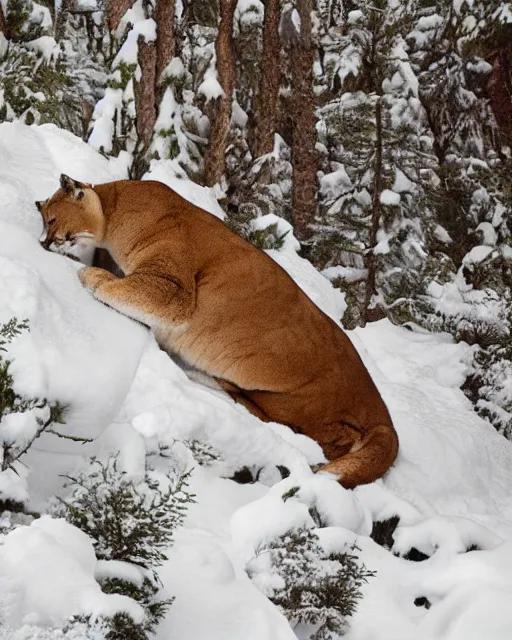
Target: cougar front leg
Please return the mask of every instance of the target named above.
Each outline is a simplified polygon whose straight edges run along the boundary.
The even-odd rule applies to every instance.
[[[97,300],[111,307],[119,312],[152,328],[157,328],[167,324],[177,325],[186,322],[192,313],[195,305],[195,290],[192,280],[188,287],[178,278],[166,275],[136,272],[124,278],[119,278],[102,269],[91,267],[85,267],[79,271],[79,278],[86,289],[90,291]]]

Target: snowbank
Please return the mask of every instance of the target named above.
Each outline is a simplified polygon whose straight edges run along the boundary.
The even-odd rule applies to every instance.
[[[81,531],[63,520],[43,516],[28,526],[19,527],[6,536],[0,549],[0,582],[4,596],[8,593],[8,598],[0,598],[0,611],[2,622],[14,628],[27,624],[45,626],[67,621],[73,615],[111,616],[118,612],[126,612],[137,622],[143,621],[145,615],[142,607],[129,598],[116,594],[108,595],[103,592],[94,577],[96,559],[91,539]]]
[[[13,342],[9,350],[17,391],[32,397],[45,397],[68,406],[62,433],[87,438],[96,438],[112,421],[119,409],[130,386],[147,339],[147,332],[139,325],[97,303],[81,287],[76,274],[79,264],[65,257],[44,251],[38,241],[42,228],[40,215],[34,204],[35,199],[45,199],[58,188],[59,175],[63,171],[85,181],[100,182],[113,179],[107,161],[76,137],[53,126],[30,127],[16,124],[0,124],[0,324],[14,317],[29,321],[30,329]],[[29,480],[34,490],[33,495],[37,508],[39,497],[46,499],[48,490],[61,483],[57,476],[35,466],[35,473]],[[76,451],[76,443],[50,436],[42,436],[33,449],[52,451]]]

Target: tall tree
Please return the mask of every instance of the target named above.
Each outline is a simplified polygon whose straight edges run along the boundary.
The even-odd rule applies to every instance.
[[[134,0],[107,0],[106,7],[106,15],[108,28],[112,31],[116,30],[122,18],[128,9],[130,9],[134,2]]]
[[[216,99],[212,118],[209,141],[204,160],[204,181],[207,186],[212,186],[220,182],[225,170],[225,154],[227,146],[232,112],[232,98],[235,85],[235,63],[233,53],[233,32],[234,14],[238,0],[220,0],[220,20],[215,48],[217,77],[224,94]]]
[[[134,159],[131,172],[133,178],[140,179],[147,169],[149,165],[147,158],[147,154],[152,140],[154,127],[156,120],[156,70],[157,50],[155,42],[147,42],[142,35],[138,37],[138,62],[141,71],[139,80],[134,81],[134,92],[136,107],[136,116],[137,144],[134,154]]]
[[[174,22],[175,12],[175,0],[157,0],[154,16],[157,27],[156,56],[156,81],[161,82],[163,72],[174,56],[175,52]]]
[[[0,33],[4,34],[4,36],[8,38],[9,36],[8,26],[7,23],[2,5],[0,3]]]
[[[310,235],[309,225],[315,215],[316,205],[318,160],[316,148],[316,130],[315,99],[313,83],[313,68],[316,52],[313,36],[311,15],[314,8],[314,0],[298,0],[296,5],[300,25],[289,41],[291,72],[291,90],[292,152],[291,156],[293,171],[292,198],[292,215],[295,233],[299,239],[304,240]]]
[[[280,58],[281,46],[279,34],[280,10],[280,0],[267,0],[265,4],[263,34],[263,58],[261,67],[259,87],[256,109],[256,139],[254,153],[255,158],[271,152],[274,146],[274,136],[276,132],[279,118],[278,112],[279,108],[279,92],[281,76]]]
[[[512,148],[512,44],[508,43],[494,51],[489,57],[492,65],[492,69],[487,86],[491,106],[494,116],[507,144]]]

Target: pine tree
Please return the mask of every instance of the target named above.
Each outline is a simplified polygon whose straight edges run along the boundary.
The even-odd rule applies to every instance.
[[[279,115],[279,90],[281,82],[281,67],[280,63],[281,51],[281,44],[279,36],[279,26],[281,13],[279,0],[266,0],[264,11],[263,44],[263,55],[262,59],[257,100],[254,106],[255,111],[256,127],[254,151],[254,157],[257,158],[272,151],[274,147],[274,136],[277,130]]]
[[[235,64],[233,54],[233,35],[234,15],[237,4],[236,0],[219,0],[220,14],[220,20],[215,48],[216,56],[216,70],[219,83],[223,93],[215,98],[208,146],[205,153],[204,177],[206,186],[211,186],[220,183],[225,169],[225,154],[227,146],[231,120],[233,94],[235,83]]]
[[[310,640],[330,640],[345,633],[348,623],[347,619],[356,611],[358,601],[362,596],[361,587],[374,574],[357,562],[357,557],[350,553],[339,553],[325,554],[314,531],[306,528],[291,530],[258,550],[256,556],[247,564],[246,569],[249,576],[265,593],[294,626],[300,623],[310,625],[314,630],[309,637]],[[257,579],[263,574],[264,578],[261,582]]]
[[[77,12],[73,14],[66,10],[64,2],[53,22],[47,9],[31,13],[32,2],[28,0],[11,0],[7,6],[5,32],[8,39],[6,48],[0,46],[0,74],[2,78],[2,88],[0,92],[0,121],[18,118],[27,124],[52,122],[81,136],[84,132],[84,121],[91,107],[101,97],[103,76],[100,66],[92,52],[84,43],[87,28],[85,14]],[[40,40],[39,36],[45,36],[46,40]]]
[[[360,4],[345,15],[346,29],[324,25],[321,43],[324,51],[323,62],[327,78],[322,89],[327,100],[320,113],[325,124],[320,139],[329,154],[320,182],[321,214],[317,220],[316,233],[309,254],[320,268],[342,265],[337,282],[347,293],[348,309],[343,323],[349,328],[386,315],[394,317],[397,300],[407,300],[416,292],[428,259],[424,247],[426,228],[430,225],[431,211],[425,206],[424,193],[433,180],[433,158],[429,153],[424,116],[418,97],[418,89],[404,39],[410,17],[406,6],[390,6],[384,2]]]

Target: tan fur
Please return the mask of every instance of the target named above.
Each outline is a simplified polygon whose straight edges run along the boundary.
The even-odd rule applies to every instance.
[[[323,469],[335,474],[346,488],[373,481],[385,473],[397,456],[398,439],[386,406],[353,345],[343,331],[317,307],[272,259],[230,231],[220,220],[188,202],[160,182],[121,181],[95,186],[71,186],[63,175],[63,187],[50,200],[39,205],[48,231],[47,247],[56,235],[91,233],[95,244],[107,249],[127,276],[121,279],[104,270],[88,266],[79,272],[82,283],[97,299],[152,328],[161,347],[215,378],[232,397],[262,419],[280,422],[318,441],[330,462]],[[57,219],[50,228],[47,220]],[[80,189],[86,193],[76,200]]]

